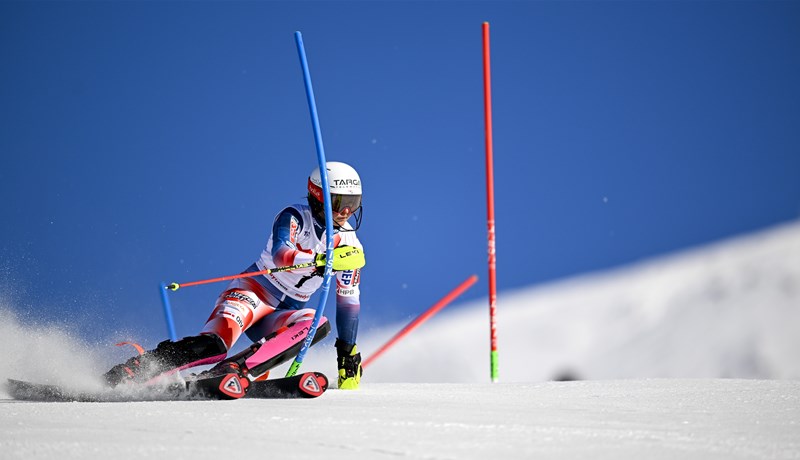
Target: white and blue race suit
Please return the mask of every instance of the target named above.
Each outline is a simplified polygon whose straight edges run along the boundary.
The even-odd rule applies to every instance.
[[[244,331],[251,340],[256,341],[299,319],[313,318],[315,312],[314,308],[306,308],[306,304],[323,283],[322,271],[314,267],[289,271],[278,272],[233,280],[219,297],[214,310],[203,329],[203,333],[213,333],[221,337],[229,350]],[[323,222],[314,216],[309,206],[297,203],[284,209],[275,217],[271,235],[260,257],[246,272],[254,272],[279,267],[296,265],[314,261],[316,254],[326,253],[326,236]],[[335,272],[336,320],[338,339],[351,344],[356,344],[360,307],[360,269]],[[334,232],[334,247],[348,245],[364,249],[354,232],[348,223]]]

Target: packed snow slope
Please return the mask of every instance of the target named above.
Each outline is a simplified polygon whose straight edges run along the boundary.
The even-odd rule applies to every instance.
[[[752,235],[623,268],[511,293],[501,291],[498,300],[501,384],[487,384],[489,367],[487,308],[485,303],[451,306],[367,367],[360,392],[330,391],[316,400],[289,401],[261,400],[190,402],[71,403],[27,403],[10,400],[0,387],[0,450],[3,458],[184,458],[193,460],[232,455],[250,457],[405,458],[603,458],[614,459],[675,458],[721,459],[754,458],[800,459],[800,340],[795,336],[800,324],[800,223],[792,223]],[[58,382],[86,388],[99,385],[96,378],[108,363],[108,347],[84,343],[62,326],[42,326],[40,319],[14,317],[6,303],[0,330],[0,381],[11,378]],[[328,340],[310,352],[303,367],[335,375],[334,357]],[[400,324],[380,330],[362,331],[359,346],[366,357],[404,325]]]
[[[332,389],[316,400],[252,400],[193,402],[89,403],[22,403],[0,399],[0,450],[4,459],[94,459],[136,460],[155,458],[196,460],[228,458],[313,459],[488,459],[668,459],[795,459],[800,457],[800,381],[684,380],[673,379],[515,384],[408,384],[370,383],[356,393]]]

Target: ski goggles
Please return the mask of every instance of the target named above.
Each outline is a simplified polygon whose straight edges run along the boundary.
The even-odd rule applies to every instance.
[[[331,194],[331,204],[333,212],[338,213],[348,212],[352,214],[361,206],[361,195],[351,195]]]

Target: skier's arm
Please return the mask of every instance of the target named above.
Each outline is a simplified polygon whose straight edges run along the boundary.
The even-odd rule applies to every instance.
[[[296,246],[297,234],[301,228],[302,217],[296,209],[292,208],[285,208],[278,216],[273,224],[272,235],[273,240],[271,253],[275,267],[288,266],[310,262],[314,260],[314,256],[311,251],[300,248]]]

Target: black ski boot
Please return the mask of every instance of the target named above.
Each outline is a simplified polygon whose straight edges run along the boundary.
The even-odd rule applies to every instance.
[[[338,377],[338,389],[359,389],[360,379],[363,372],[361,365],[361,355],[357,352],[357,348],[355,344],[349,344],[337,338],[335,345],[337,351]]]
[[[186,337],[176,342],[167,340],[160,343],[155,349],[130,359],[124,363],[115,366],[104,375],[106,382],[113,387],[125,381],[144,382],[160,374],[188,364],[217,356],[227,354],[227,348],[221,338],[213,334],[205,334],[200,336]]]

